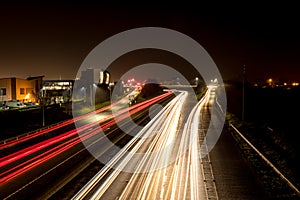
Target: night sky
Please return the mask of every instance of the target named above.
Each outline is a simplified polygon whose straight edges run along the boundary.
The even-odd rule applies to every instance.
[[[300,80],[300,22],[300,13],[295,5],[253,5],[227,5],[211,5],[184,3],[170,3],[145,4],[129,3],[112,3],[108,4],[94,3],[28,3],[16,4],[10,3],[0,4],[0,77],[16,77],[25,78],[29,76],[45,75],[45,79],[74,79],[78,69],[84,59],[92,49],[105,39],[120,32],[133,28],[151,26],[165,27],[179,31],[191,37],[197,41],[205,48],[217,65],[224,79],[240,79],[242,72],[242,66],[246,64],[247,78],[250,82],[271,77],[280,80]],[[120,75],[117,69],[143,63],[144,61],[148,62],[152,59],[139,58],[139,52],[133,58],[140,62],[127,62],[115,61],[116,67],[110,69],[114,79],[118,79]]]

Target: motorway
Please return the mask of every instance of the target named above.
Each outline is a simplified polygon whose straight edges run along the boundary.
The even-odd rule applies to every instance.
[[[191,99],[194,97],[186,91],[182,91],[154,118],[137,135],[140,139],[131,140],[114,158],[93,177],[90,180],[72,199],[191,199],[263,199],[264,195],[260,187],[251,174],[250,168],[245,164],[238,152],[232,139],[230,135],[221,134],[221,139],[211,153],[209,152],[212,148],[211,143],[206,135],[211,120],[219,121],[217,118],[223,116],[211,116],[211,109],[216,109],[215,104],[215,88],[209,88],[202,99],[196,105]],[[130,153],[126,152],[130,149]]]
[[[61,134],[54,134],[51,138],[0,157],[0,199],[258,199],[263,195],[252,174],[234,148],[234,142],[223,133],[214,149],[207,134],[212,121],[218,121],[218,116],[212,115],[212,109],[216,109],[215,98],[215,88],[209,86],[206,92],[198,103],[192,92],[181,90],[174,91],[175,95],[170,91],[162,95],[142,103],[125,108],[116,103],[117,111],[111,113],[112,107],[106,107],[95,113],[96,117],[87,115],[74,118],[81,126],[74,130],[69,125],[65,125]],[[4,148],[10,149],[15,147],[12,141]],[[52,131],[56,132],[63,127],[54,127]],[[152,106],[156,104],[163,105],[158,107]],[[132,126],[132,120],[136,125]],[[99,134],[102,130],[104,134]],[[65,130],[66,126],[69,130]]]
[[[79,118],[75,118],[74,121],[78,121],[81,126],[76,129],[70,129],[69,122],[65,122],[57,126],[52,127],[49,134],[53,133],[53,137],[39,142],[22,149],[16,147],[19,141],[15,140],[16,146],[14,146],[13,141],[9,143],[4,148],[10,148],[9,155],[2,154],[0,160],[0,185],[1,191],[0,198],[3,199],[21,199],[25,196],[31,199],[40,198],[47,198],[55,193],[90,164],[95,161],[95,157],[89,156],[85,146],[81,145],[83,140],[90,140],[94,141],[91,145],[97,146],[103,140],[96,134],[103,129],[107,136],[115,143],[119,142],[124,143],[130,138],[126,138],[126,134],[120,132],[119,128],[114,127],[117,122],[126,126],[126,120],[133,119],[140,123],[146,121],[148,117],[148,108],[153,104],[158,103],[162,103],[163,105],[173,97],[172,92],[169,91],[164,94],[141,103],[129,107],[117,105],[112,105],[120,108],[113,115],[109,106]],[[109,144],[102,144],[99,150],[100,154],[109,150]],[[58,135],[54,133],[61,129],[65,131]],[[32,137],[36,137],[34,133]],[[35,190],[38,186],[39,190]]]
[[[208,127],[210,119],[205,119],[210,117],[204,111],[211,102],[211,94],[214,89],[209,88],[203,97],[197,104],[192,106],[192,95],[185,91],[181,91],[160,113],[139,132],[139,138],[144,138],[139,140],[132,140],[126,145],[128,146],[121,151],[101,170],[74,196],[74,199],[82,199],[86,198],[93,199],[218,199],[217,191],[209,158],[205,137],[206,131]],[[126,154],[127,149],[131,148],[130,154]]]

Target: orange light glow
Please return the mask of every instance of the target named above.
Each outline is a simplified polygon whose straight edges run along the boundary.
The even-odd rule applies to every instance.
[[[272,78],[269,78],[268,81],[270,83],[274,82],[273,81]]]

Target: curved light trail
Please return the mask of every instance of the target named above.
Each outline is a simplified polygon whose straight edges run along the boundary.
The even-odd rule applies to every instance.
[[[170,122],[172,121],[179,122],[180,113],[184,100],[187,96],[187,92],[184,92],[175,98],[138,133],[115,157],[90,180],[88,184],[83,187],[74,197],[73,199],[84,199],[89,193],[99,182],[104,176],[110,172],[111,168],[114,168],[118,170],[113,171],[100,187],[97,191],[91,198],[94,199],[99,199],[110,185],[115,179],[119,174],[128,164],[145,142],[149,137],[153,136],[153,133],[156,133],[153,140],[156,141],[156,145],[151,145],[145,153],[146,157],[142,157],[138,162],[143,163],[143,164],[138,165],[137,172],[144,170],[154,170],[165,166],[158,162],[151,166],[149,165],[145,168],[139,168],[150,160],[148,159],[153,160],[162,159],[161,154],[152,154],[153,150],[159,150],[163,146],[169,145],[170,139],[167,138],[174,138],[176,131],[177,126]],[[129,154],[127,151],[131,149]],[[167,131],[171,129],[173,131]],[[167,136],[161,136],[165,134]]]
[[[118,199],[179,199],[219,199],[214,185],[214,193],[208,194],[204,171],[203,163],[204,159],[201,152],[205,150],[205,133],[200,133],[199,128],[202,119],[203,111],[209,103],[212,88],[209,88],[204,96],[193,108],[189,114],[182,131],[179,123],[183,107],[188,95],[186,91],[183,91],[175,98],[139,132],[137,136],[127,143],[125,147],[80,190],[72,199],[102,199],[106,191],[115,184],[123,172],[127,172],[131,170],[133,174],[118,197]],[[212,173],[211,168],[208,172]]]
[[[124,108],[114,114],[111,114],[100,120],[92,123],[86,124],[82,126],[77,129],[71,130],[58,136],[51,138],[47,140],[26,148],[14,153],[1,158],[0,159],[0,186],[11,180],[49,160],[54,157],[66,151],[82,141],[87,139],[98,133],[99,131],[104,130],[108,128],[116,123],[125,119],[138,112],[143,109],[148,107],[162,99],[168,96],[173,93],[171,91],[167,91],[167,92],[161,95],[154,98],[135,105],[128,108]],[[77,133],[81,133],[81,137],[78,137]]]

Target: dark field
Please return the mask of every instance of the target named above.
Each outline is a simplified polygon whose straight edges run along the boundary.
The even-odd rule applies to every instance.
[[[0,114],[0,140],[6,139],[38,129],[42,128],[43,120],[43,115],[41,106],[36,108],[24,109],[20,109],[1,111]],[[44,112],[45,126],[57,123],[72,117],[71,113],[66,113],[65,108],[58,105],[54,105],[45,107]]]
[[[299,129],[300,121],[300,87],[294,87],[289,89],[281,87],[267,88],[245,86],[245,121],[253,122],[256,125],[269,127],[275,131],[280,132],[288,138],[290,142],[296,142],[297,144],[297,139],[300,139],[300,133]],[[226,87],[228,106],[228,111],[235,114],[241,119],[242,107],[242,84],[236,84],[234,85],[231,84]]]
[[[287,173],[297,182],[298,186],[300,182],[300,174],[298,169],[300,168],[300,147],[299,143],[300,139],[300,132],[299,128],[300,122],[300,87],[293,87],[289,88],[279,87],[275,87],[263,88],[246,85],[245,90],[245,121],[248,127],[246,128],[252,138],[259,140],[264,140],[267,145],[269,146],[280,155],[282,162],[291,171]],[[242,84],[226,84],[227,99],[228,103],[227,111],[236,115],[240,120],[242,115]]]

